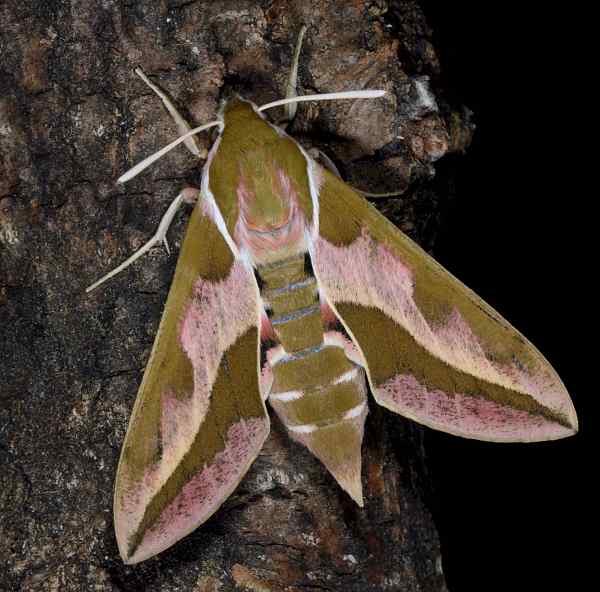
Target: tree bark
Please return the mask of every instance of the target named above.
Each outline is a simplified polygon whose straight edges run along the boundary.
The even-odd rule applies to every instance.
[[[390,92],[384,100],[301,105],[290,133],[327,153],[355,187],[371,191],[404,190],[403,196],[376,204],[425,248],[432,249],[439,220],[444,183],[429,184],[439,157],[466,149],[472,132],[466,112],[449,108],[437,80],[439,64],[419,2],[351,1],[157,1],[9,0],[0,6],[1,31],[0,98],[0,405],[0,506],[0,586],[3,590],[296,591],[313,590],[438,592],[445,590],[437,532],[422,498],[429,487],[420,427],[371,404],[363,453],[364,510],[357,507],[310,454],[289,440],[275,418],[265,448],[237,490],[208,522],[167,552],[136,566],[124,566],[119,559],[112,527],[112,487],[119,452],[139,382],[151,348],[185,228],[185,216],[181,216],[170,233],[172,257],[159,248],[90,296],[83,289],[149,239],[168,203],[184,185],[199,185],[201,166],[183,147],[173,152],[124,187],[115,185],[116,178],[133,164],[175,138],[177,131],[157,98],[131,72],[139,64],[166,91],[193,124],[213,120],[221,99],[233,89],[259,104],[283,96],[296,37],[303,22],[309,27],[301,57],[300,90],[303,94],[362,88],[383,88]],[[209,135],[197,138],[208,148]]]

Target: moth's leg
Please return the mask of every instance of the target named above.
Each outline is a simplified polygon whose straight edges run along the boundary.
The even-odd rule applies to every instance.
[[[166,235],[169,228],[179,208],[183,202],[194,203],[198,198],[199,190],[194,188],[186,188],[174,199],[163,216],[153,237],[148,241],[137,251],[117,267],[104,276],[86,289],[87,294],[109,279],[113,277],[125,269],[153,247],[161,243],[165,246],[166,250],[170,255],[170,250]]]
[[[300,30],[294,51],[292,63],[286,86],[286,93],[285,98],[289,99],[297,97],[297,87],[298,71],[300,54],[304,37],[308,26],[303,25]],[[284,117],[278,124],[284,126],[289,123],[294,119],[297,109],[297,103],[295,102],[284,105]]]
[[[338,169],[331,159],[323,152],[317,148],[314,147],[307,151],[311,157],[319,160],[324,167],[341,179],[341,175]],[[367,198],[376,199],[398,196],[404,193],[404,191],[377,193],[366,192],[351,185],[352,188],[359,193]]]
[[[370,199],[383,199],[391,197],[396,197],[401,195],[406,191],[404,190],[395,191],[389,192],[375,193],[364,191],[352,186],[352,188],[363,196]]]
[[[179,135],[183,135],[192,129],[188,123],[178,111],[174,105],[165,93],[146,76],[142,69],[138,67],[134,71],[142,80],[161,100],[174,121],[178,129]],[[197,142],[196,137],[192,136],[183,141],[191,153],[200,158],[206,158],[207,155],[206,150],[201,149]]]

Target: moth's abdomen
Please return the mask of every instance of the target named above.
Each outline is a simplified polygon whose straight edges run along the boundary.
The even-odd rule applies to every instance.
[[[257,268],[262,283],[261,294],[277,344],[269,351],[268,360],[273,376],[269,397],[270,403],[294,439],[308,447],[326,466],[343,488],[362,506],[362,494],[360,475],[363,428],[367,412],[367,394],[364,370],[348,358],[345,351],[343,336],[330,332],[325,335],[317,282],[310,266],[305,264],[305,255],[301,254],[277,263]]]

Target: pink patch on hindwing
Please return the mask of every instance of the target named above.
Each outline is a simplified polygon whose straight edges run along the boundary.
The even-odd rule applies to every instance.
[[[212,463],[207,465],[184,485],[172,502],[167,505],[156,522],[146,531],[139,546],[135,550],[129,562],[135,563],[157,554],[188,534],[214,513],[236,487],[258,454],[268,434],[268,420],[259,418],[254,418],[249,420],[241,420],[229,427],[225,440],[225,448],[215,455]]]

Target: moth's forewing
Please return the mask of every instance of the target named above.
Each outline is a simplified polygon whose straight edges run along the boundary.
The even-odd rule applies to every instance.
[[[158,553],[189,533],[208,518],[236,487],[259,452],[269,431],[269,419],[259,392],[258,377],[259,315],[257,286],[251,272],[234,257],[208,212],[205,201],[196,206],[191,217],[160,326],[131,417],[118,468],[115,488],[114,511],[115,529],[120,553],[125,563],[136,563]]]
[[[577,431],[577,418],[568,393],[554,370],[534,346],[494,310],[448,272],[348,186],[327,171],[323,171],[324,180],[319,192],[320,212],[320,235],[314,246],[313,264],[322,291],[362,353],[373,393],[378,403],[398,413],[434,428],[465,437],[494,441],[534,441],[555,439],[571,435]]]

